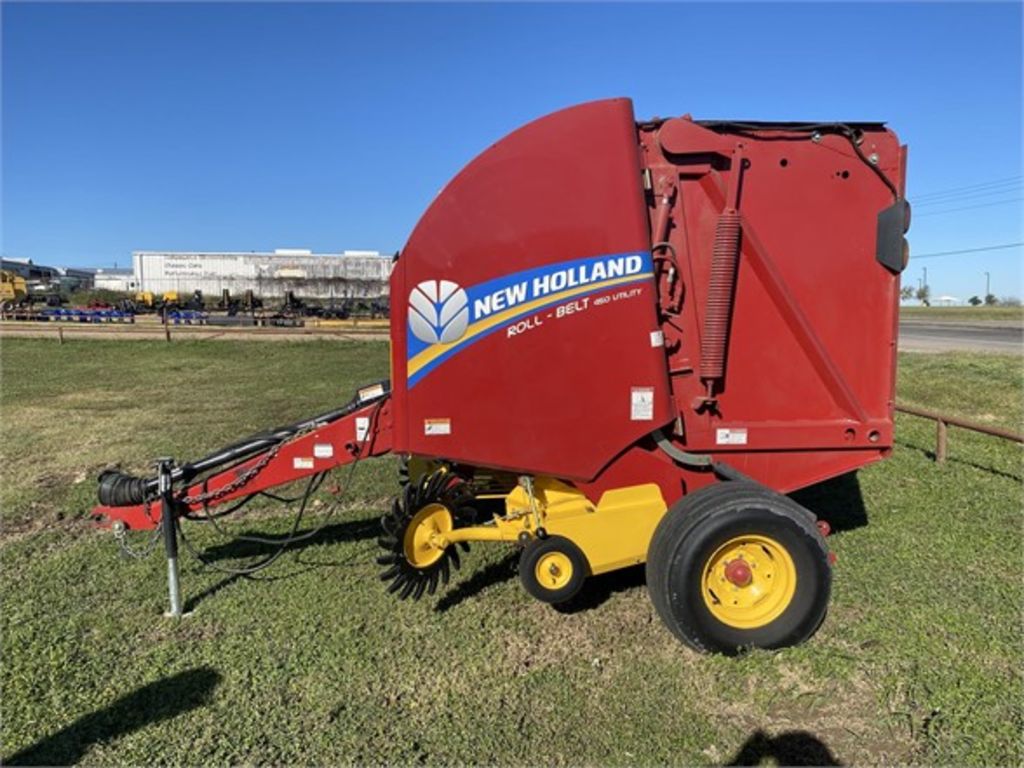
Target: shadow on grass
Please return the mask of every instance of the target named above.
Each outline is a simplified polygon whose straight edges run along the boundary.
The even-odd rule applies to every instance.
[[[185,603],[182,610],[186,613],[194,611],[201,602],[207,598],[211,597],[240,579],[245,578],[245,574],[230,574],[211,586],[199,593],[190,597]]]
[[[79,762],[93,744],[111,741],[152,724],[172,718],[206,704],[222,677],[214,669],[202,667],[182,672],[149,684],[115,701],[105,708],[84,716],[65,728],[36,742],[2,761],[4,765],[71,765]]]
[[[791,498],[814,513],[820,519],[829,523],[833,531],[847,531],[868,525],[868,517],[856,472],[851,472],[793,493]]]
[[[604,604],[613,594],[645,586],[645,565],[637,565],[620,569],[588,578],[580,592],[567,602],[552,606],[557,612],[565,614],[576,614],[597,608]]]
[[[985,472],[1000,477],[1012,480],[1016,482],[1020,482],[1024,481],[1024,477],[999,469],[958,458],[952,457],[947,455],[946,462],[952,464],[956,464]],[[934,462],[936,458],[935,450],[897,439],[896,444],[905,448],[919,452]]]
[[[788,731],[772,738],[759,729],[747,739],[727,765],[732,766],[759,766],[766,760],[772,760],[774,764],[785,766],[841,766],[842,764],[825,744],[815,736],[805,731]]]
[[[613,594],[643,586],[645,582],[645,572],[643,564],[588,578],[579,594],[567,602],[551,606],[560,613],[573,614],[597,608],[609,599]],[[519,554],[517,550],[499,561],[488,565],[476,572],[467,580],[458,584],[438,600],[435,610],[442,613],[479,594],[493,585],[516,578]]]
[[[486,589],[496,584],[510,579],[516,576],[519,554],[517,551],[509,554],[500,561],[492,563],[477,571],[465,581],[461,582],[439,599],[435,607],[435,611],[443,613],[458,605],[467,599],[477,595]]]
[[[279,534],[269,534],[251,531],[237,534],[243,536],[257,536],[267,541],[259,542],[235,539],[205,548],[202,553],[205,560],[210,561],[264,557],[273,554],[289,536],[285,533]],[[374,518],[341,522],[326,526],[316,536],[288,545],[288,552],[301,551],[309,547],[328,544],[361,541],[377,537],[380,532],[379,518]],[[302,535],[304,531],[299,531],[296,535]]]
[[[303,567],[299,570],[277,575],[262,570],[252,574],[238,573],[226,573],[222,579],[201,592],[189,598],[184,607],[185,612],[193,611],[200,603],[241,579],[264,581],[274,581],[291,578],[315,569],[349,565],[365,556],[369,557],[370,550],[352,555],[340,560],[315,560],[301,557],[300,553],[312,546],[336,543],[364,541],[379,536],[380,524],[377,518],[342,522],[326,527],[315,536],[289,545],[285,552],[295,556],[295,562]],[[248,531],[241,535],[258,536],[268,541],[258,542],[236,539],[205,548],[201,553],[204,561],[211,563],[222,560],[246,559],[258,560],[274,554],[288,538],[288,534],[267,534]],[[234,566],[221,566],[223,572]],[[244,568],[246,564],[238,564],[238,568]],[[211,565],[211,570],[217,570]]]

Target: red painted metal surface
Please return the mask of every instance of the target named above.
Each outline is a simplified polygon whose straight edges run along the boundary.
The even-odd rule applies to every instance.
[[[778,490],[789,491],[856,468],[884,456],[891,447],[899,278],[875,260],[877,215],[894,202],[893,193],[843,136],[825,132],[814,141],[809,133],[776,129],[749,130],[709,129],[683,117],[639,128],[644,165],[651,169],[654,188],[676,188],[669,235],[685,273],[687,299],[680,315],[665,325],[674,397],[685,428],[686,449],[710,454]],[[736,275],[723,378],[714,409],[694,410],[703,392],[694,370],[702,370],[701,347],[707,328],[706,306],[712,281],[712,257],[721,213],[734,207],[741,218],[738,270]],[[878,126],[864,126],[860,148],[901,192],[906,154],[893,133]],[[663,215],[653,198],[649,204],[652,218]],[[739,190],[734,203],[729,192]]]
[[[752,579],[752,572],[750,567],[741,559],[738,558],[728,562],[725,566],[724,575],[728,581],[737,586],[743,587],[748,585]]]
[[[783,127],[705,127],[685,117],[635,126],[628,100],[613,100],[574,107],[536,121],[487,149],[443,190],[413,232],[392,276],[392,332],[397,450],[573,480],[594,498],[610,487],[656,481],[670,500],[714,480],[705,472],[684,470],[661,455],[646,436],[657,427],[669,429],[678,448],[711,455],[778,490],[790,491],[878,460],[891,448],[899,278],[875,260],[877,213],[894,203],[893,193],[866,158],[901,192],[906,154],[893,133],[876,124],[857,127],[863,160],[845,136],[827,130],[818,135]],[[514,281],[526,270],[555,270],[571,259],[653,251],[652,278],[637,282],[638,299],[596,309],[593,304],[555,323],[547,311],[524,316],[538,325],[519,332],[511,320],[476,342],[441,340],[444,293],[494,280]],[[437,300],[418,316],[413,296],[421,284],[436,285]],[[417,365],[424,349],[449,349],[425,376]],[[435,318],[437,343],[417,342],[414,327]],[[632,410],[632,397],[651,389],[651,407]]]
[[[663,349],[652,335],[660,330],[650,255],[650,239],[631,103],[623,99],[587,104],[558,112],[519,129],[483,152],[446,186],[420,221],[399,258],[391,280],[392,354],[397,450],[510,470],[589,481],[621,451],[674,418]],[[418,286],[447,280],[466,290],[470,302],[467,332],[448,344],[427,344],[416,336]],[[474,335],[474,330],[494,321],[496,313],[486,303],[494,290],[520,292],[501,304],[512,317],[492,327],[493,333]],[[604,280],[584,279],[616,274],[614,260],[625,258],[641,268]],[[423,374],[422,359],[439,352],[444,360]]]
[[[391,451],[391,408],[387,400],[366,406],[338,420],[296,437],[283,445],[259,473],[243,486],[208,503],[209,508],[237,500],[251,494],[293,482],[364,458],[386,454]],[[103,525],[119,520],[132,530],[154,529],[161,521],[161,505],[158,499],[149,504],[113,507],[98,505],[92,511],[92,517]],[[210,476],[202,482],[193,483],[185,492],[175,494],[179,499],[217,491],[226,487],[265,457],[265,452]],[[203,503],[182,503],[183,511],[202,513]],[[356,433],[360,418],[367,420],[368,430],[365,436]]]
[[[718,123],[701,125],[685,117],[636,125],[629,100],[617,99],[576,106],[533,122],[486,149],[443,189],[415,228],[391,276],[392,397],[382,407],[365,456],[395,451],[452,460],[474,466],[557,477],[575,483],[594,501],[611,488],[656,482],[668,503],[717,480],[711,471],[682,467],[657,446],[651,433],[661,429],[679,450],[707,455],[783,493],[856,469],[887,455],[892,445],[899,277],[875,259],[878,215],[903,193],[907,149],[882,125],[859,125],[853,142],[839,132]],[[355,421],[375,405],[286,443],[251,484],[218,500],[223,502],[356,460]],[[160,510],[139,507],[97,508],[97,512],[139,529],[157,524]],[[261,458],[257,457],[207,480],[206,490],[223,487]],[[317,443],[333,446],[330,457],[317,457]]]

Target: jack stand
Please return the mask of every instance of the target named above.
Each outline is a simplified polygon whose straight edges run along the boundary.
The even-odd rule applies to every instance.
[[[161,500],[161,521],[163,526],[165,551],[167,560],[170,609],[164,613],[164,617],[181,618],[183,614],[182,610],[179,579],[177,529],[177,519],[172,492],[172,477],[173,459],[162,458],[157,461],[158,471],[158,488]]]

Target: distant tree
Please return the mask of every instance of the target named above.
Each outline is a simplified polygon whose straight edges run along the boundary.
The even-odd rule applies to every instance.
[[[901,301],[911,300],[914,296],[914,288],[911,286],[902,286],[900,292],[900,297]]]
[[[996,296],[990,293],[985,296],[984,300],[985,306],[994,306],[998,304],[998,300]]]
[[[999,300],[999,305],[1009,307],[1020,307],[1022,303],[1020,298],[1012,296],[1004,297]]]
[[[972,307],[976,307],[982,304],[982,299],[975,295],[968,298],[968,302]]]
[[[925,307],[930,307],[930,286],[924,285],[915,291],[915,296]]]

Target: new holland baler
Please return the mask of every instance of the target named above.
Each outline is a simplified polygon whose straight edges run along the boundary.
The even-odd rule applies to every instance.
[[[446,584],[467,542],[503,542],[521,548],[519,574],[528,593],[552,604],[572,599],[591,576],[646,562],[647,588],[659,615],[680,640],[697,649],[732,653],[747,647],[780,647],[806,640],[824,619],[832,580],[825,525],[784,494],[878,461],[892,450],[899,274],[907,263],[906,148],[880,123],[778,123],[670,118],[636,122],[629,99],[582,104],[536,120],[487,148],[440,191],[396,260],[391,280],[391,379],[364,388],[347,407],[252,437],[195,462],[160,461],[158,475],[145,479],[110,470],[100,477],[98,517],[123,530],[164,528],[175,606],[177,535],[181,518],[213,521],[262,491],[307,477],[311,489],[329,470],[374,456],[400,454],[407,475],[380,532],[382,579],[396,596],[417,598]]]

